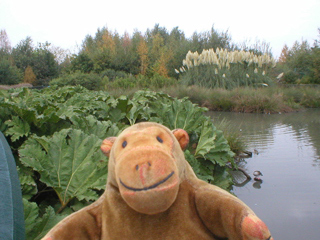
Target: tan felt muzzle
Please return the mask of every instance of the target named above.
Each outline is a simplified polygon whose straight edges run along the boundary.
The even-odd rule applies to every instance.
[[[160,148],[146,146],[148,147],[138,147],[131,150],[117,159],[117,163],[115,169],[118,184],[121,195],[130,207],[139,212],[146,214],[155,214],[167,210],[175,200],[179,189],[179,174],[175,159]]]

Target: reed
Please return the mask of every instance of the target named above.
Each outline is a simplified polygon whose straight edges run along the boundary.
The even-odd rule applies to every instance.
[[[216,119],[214,122],[215,127],[223,132],[224,136],[228,142],[229,145],[231,150],[232,151],[238,155],[239,153],[244,152],[247,148],[247,146],[240,131],[239,130],[239,126],[232,125],[231,122],[224,118],[222,119]]]
[[[182,63],[184,65],[175,71],[180,74],[181,82],[186,85],[198,85],[203,87],[231,89],[243,86],[267,86],[273,83],[268,75],[268,71],[276,65],[275,59],[270,56],[269,54],[257,55],[252,52],[238,51],[230,51],[226,49],[221,49],[217,48],[215,52],[212,48],[208,50],[204,49],[201,54],[189,51]]]

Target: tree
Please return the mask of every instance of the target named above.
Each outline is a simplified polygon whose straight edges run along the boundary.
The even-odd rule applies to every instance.
[[[33,71],[31,66],[28,66],[25,70],[23,82],[25,83],[29,83],[31,84],[35,82],[36,80],[36,76]]]
[[[158,33],[155,35],[154,36],[152,42],[151,55],[152,59],[155,60],[159,58],[161,53],[162,47],[164,47],[165,43],[164,45],[164,40],[162,36]]]
[[[145,75],[148,67],[149,62],[148,57],[148,48],[146,42],[142,36],[141,35],[140,41],[138,46],[137,51],[139,55],[140,61],[140,73],[143,75]]]
[[[7,85],[15,84],[19,83],[21,81],[22,75],[18,68],[14,65],[11,54],[11,45],[6,32],[5,30],[1,30],[0,33],[0,84],[9,84]]]
[[[320,60],[320,51],[317,46],[316,41],[313,48],[311,48],[308,42],[304,41],[300,42],[296,41],[291,48],[287,50],[284,48],[285,62],[279,66],[284,73],[284,81],[287,83],[293,83],[316,84],[320,83],[320,72],[319,68]]]
[[[129,49],[130,51],[131,45],[131,40],[129,35],[128,32],[125,32],[122,38],[122,46],[123,48],[125,53],[128,53]]]
[[[32,57],[32,64],[33,70],[37,78],[36,86],[37,85],[47,85],[49,81],[53,78],[58,76],[58,64],[55,60],[55,56],[50,52],[49,48],[51,44],[47,42],[43,43],[39,43],[38,48],[33,52]]]
[[[12,65],[8,59],[0,59],[0,84],[9,85],[17,84],[17,83],[21,82],[22,76],[21,72],[20,71],[17,67]]]
[[[20,42],[12,51],[12,55],[16,66],[24,71],[25,70],[27,66],[32,66],[33,64],[33,52],[34,50],[32,38],[28,37],[24,40],[20,41]]]
[[[89,54],[90,58],[93,60],[94,64],[94,70],[99,73],[106,69],[111,68],[116,52],[116,46],[111,30],[110,32],[107,28],[103,28],[100,30],[99,28],[94,41],[95,48]]]
[[[10,53],[11,51],[11,45],[9,39],[5,30],[1,30],[0,33],[0,55],[2,52],[6,53]]]
[[[175,69],[179,69],[184,58],[186,54],[189,50],[190,48],[190,44],[186,38],[184,33],[178,27],[174,27],[170,33],[168,41],[168,47],[169,51],[172,55],[167,65],[171,67],[169,68],[168,69],[168,75],[172,77],[178,77],[177,72],[176,74]]]
[[[213,48],[214,49],[219,48],[223,48],[230,49],[230,45],[231,39],[230,34],[229,36],[228,31],[224,32],[220,32],[213,28],[215,27],[213,25],[210,30],[210,31],[205,32],[200,35],[201,40],[202,44],[203,44],[202,49],[198,49],[200,50]]]
[[[161,52],[161,54],[159,58],[155,63],[153,67],[153,71],[161,76],[168,77],[168,75],[167,64],[170,58],[170,55],[168,51],[163,50],[163,52]]]
[[[78,54],[80,55],[76,55],[71,62],[71,69],[73,72],[78,71],[80,71],[84,73],[90,73],[94,68],[94,64],[93,62],[86,52],[82,52]]]
[[[289,49],[287,45],[285,44],[281,52],[278,62],[281,63],[285,63],[289,54]]]

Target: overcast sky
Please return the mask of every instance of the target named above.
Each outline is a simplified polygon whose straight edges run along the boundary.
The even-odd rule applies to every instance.
[[[210,30],[211,26],[220,31],[228,30],[234,43],[238,43],[249,39],[253,44],[257,39],[269,42],[275,56],[278,57],[285,43],[290,47],[296,40],[300,41],[303,39],[313,43],[315,39],[319,39],[317,30],[320,26],[320,0],[271,0],[267,1],[255,0],[210,0],[179,1],[171,0],[154,1],[146,0],[106,0],[102,1],[96,0],[85,1],[73,0],[57,0],[53,1],[33,0],[0,0],[0,29],[5,29],[13,47],[29,35],[35,43],[47,41],[57,46],[75,51],[76,45],[80,45],[87,34],[94,35],[98,29],[106,26],[111,30],[115,30],[121,35],[126,31],[131,33],[136,29],[144,33],[147,28],[152,29],[157,22],[162,27],[166,27],[168,31],[177,26],[189,37],[196,31],[201,32]]]

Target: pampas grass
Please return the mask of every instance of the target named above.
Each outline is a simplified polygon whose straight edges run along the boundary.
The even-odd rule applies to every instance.
[[[257,55],[252,52],[238,51],[230,51],[226,49],[221,49],[217,48],[215,52],[213,49],[204,49],[201,54],[189,51],[186,55],[186,57],[182,62],[182,66],[179,70],[181,82],[186,85],[197,85],[212,88],[221,88],[230,89],[243,86],[252,86],[256,84],[262,85],[264,83],[269,85],[273,82],[267,75],[268,69],[275,67],[276,63],[275,59],[268,54]],[[181,71],[182,67],[186,67]]]

